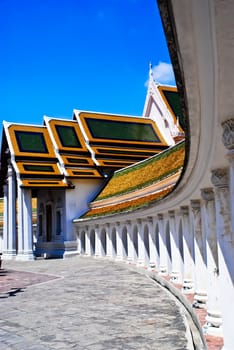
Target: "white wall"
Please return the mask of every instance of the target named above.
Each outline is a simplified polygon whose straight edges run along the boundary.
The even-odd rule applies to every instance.
[[[73,225],[72,221],[80,216],[85,213],[88,209],[88,203],[92,201],[99,192],[102,187],[103,180],[95,179],[79,179],[72,182],[75,186],[75,189],[66,190],[65,194],[66,212],[65,210],[66,224],[66,240],[70,241],[75,239],[73,231]]]

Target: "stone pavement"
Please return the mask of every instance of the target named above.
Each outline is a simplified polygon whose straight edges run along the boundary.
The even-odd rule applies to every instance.
[[[125,264],[105,260],[83,257],[75,257],[70,259],[60,260],[38,260],[30,262],[22,262],[4,261],[2,270],[0,274],[0,350],[64,350],[68,349],[85,350],[172,350],[192,349],[186,318],[174,298],[154,281],[130,268]],[[17,275],[16,270],[20,271]]]

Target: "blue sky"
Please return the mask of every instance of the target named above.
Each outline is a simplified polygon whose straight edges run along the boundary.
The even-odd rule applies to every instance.
[[[156,79],[160,82],[174,84],[171,72],[170,60],[159,14],[155,0],[4,0],[0,0],[0,30],[1,34],[0,45],[1,49],[0,62],[0,119],[13,122],[42,124],[43,115],[71,118],[73,109],[96,111],[137,116],[142,114],[146,92],[146,82],[148,78],[149,63],[152,62]]]

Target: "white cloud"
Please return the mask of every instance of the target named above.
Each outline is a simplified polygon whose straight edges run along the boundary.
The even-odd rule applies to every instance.
[[[172,64],[167,63],[163,62],[159,62],[158,65],[154,66],[153,69],[153,76],[155,81],[161,83],[167,83],[174,82],[175,80]]]
[[[171,64],[164,62],[159,62],[158,65],[154,66],[153,66],[152,70],[153,72],[153,76],[154,80],[158,83],[162,83],[163,84],[167,83],[175,85],[175,79],[172,64]],[[148,86],[148,80],[145,85]]]

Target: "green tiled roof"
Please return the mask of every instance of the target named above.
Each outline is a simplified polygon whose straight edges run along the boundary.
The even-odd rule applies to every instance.
[[[15,133],[18,144],[18,146],[21,152],[40,153],[48,153],[47,147],[45,141],[43,133],[39,132],[27,131],[18,131],[18,129]]]
[[[81,147],[81,145],[76,134],[75,129],[73,126],[59,125],[55,125],[55,128],[58,134],[62,146],[67,147]]]
[[[133,141],[159,142],[160,140],[154,131],[150,124],[146,124],[134,122],[121,121],[105,120],[100,119],[86,118],[86,122],[93,137],[100,138]]]

